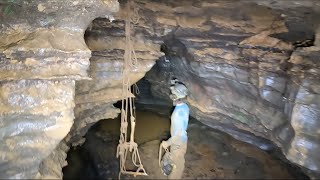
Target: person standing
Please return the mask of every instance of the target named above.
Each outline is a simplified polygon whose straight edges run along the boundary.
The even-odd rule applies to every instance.
[[[187,143],[188,139],[187,134],[187,130],[189,118],[189,108],[186,102],[186,97],[188,93],[188,90],[184,84],[178,82],[174,82],[176,83],[170,87],[172,93],[170,97],[173,101],[175,107],[173,112],[171,116],[171,126],[170,130],[171,136],[167,141],[162,141],[161,145],[164,149],[168,149],[170,146],[170,151],[167,152],[164,157],[170,156],[170,172],[164,172],[168,177],[170,179],[181,179],[184,169],[185,159],[185,155],[187,148]],[[165,162],[168,158],[164,158]],[[164,164],[168,164],[166,161]]]

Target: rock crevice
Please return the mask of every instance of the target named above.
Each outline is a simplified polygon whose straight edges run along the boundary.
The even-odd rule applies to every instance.
[[[176,77],[185,83],[191,91],[188,99],[191,109],[191,115],[203,123],[226,132],[238,139],[254,144],[263,149],[270,150],[276,145],[281,148],[285,156],[291,161],[315,173],[320,173],[319,149],[320,89],[319,50],[320,34],[316,27],[319,23],[315,17],[320,11],[318,2],[312,1],[290,3],[265,0],[257,2],[241,1],[237,2],[188,0],[184,1],[154,1],[136,0],[132,39],[134,43],[139,66],[131,71],[132,83],[136,82],[145,76],[144,80],[150,85],[150,92],[141,95],[138,99],[141,103],[155,103],[164,106],[170,105],[168,83],[171,77]],[[124,24],[125,14],[124,5],[114,0],[42,1],[7,1],[1,3],[0,20],[2,24],[0,31],[0,98],[0,150],[3,155],[0,164],[0,177],[29,178],[62,177],[61,167],[65,165],[64,159],[69,146],[75,146],[83,143],[85,134],[92,125],[101,119],[116,117],[120,111],[112,105],[122,98],[122,70],[125,41]],[[315,41],[305,47],[299,44],[310,39]]]
[[[87,69],[89,68],[89,60],[91,53],[84,41],[84,31],[94,18],[109,15],[119,10],[119,5],[117,1],[107,0],[51,1],[14,1],[4,1],[0,3],[0,20],[1,24],[0,33],[0,95],[1,99],[0,106],[0,178],[20,178],[24,179],[43,178],[62,178],[61,167],[65,165],[65,160],[67,148],[61,141],[69,132],[74,120],[75,94],[75,80],[88,79]]]

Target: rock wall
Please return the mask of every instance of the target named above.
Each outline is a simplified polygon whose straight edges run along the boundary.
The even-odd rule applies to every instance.
[[[318,153],[320,152],[319,129],[320,121],[320,75],[319,77],[320,69],[319,70],[320,64],[318,60],[320,56],[320,47],[317,43],[315,46],[297,49],[292,55],[289,61],[293,66],[290,70],[290,80],[289,87],[287,91],[289,100],[292,100],[285,104],[285,114],[287,114],[294,132],[293,138],[288,141],[287,137],[280,136],[285,134],[286,129],[283,128],[278,135],[282,141],[290,142],[286,150],[288,159],[312,170],[319,172],[320,170]],[[315,38],[320,38],[320,35]]]
[[[166,57],[162,57],[154,68],[145,77],[151,85],[151,94],[156,98],[168,99],[169,92],[168,82],[171,77],[176,77],[186,83],[190,91],[188,101],[191,107],[191,115],[206,124],[227,132],[238,139],[257,145],[266,150],[273,148],[274,144],[281,148],[283,152],[290,161],[315,172],[319,172],[320,165],[317,154],[319,150],[319,136],[317,131],[319,122],[319,96],[318,87],[319,81],[318,50],[317,39],[315,39],[316,29],[319,23],[316,17],[319,12],[319,3],[311,0],[305,3],[295,2],[294,5],[281,2],[272,3],[268,1],[251,2],[211,1],[199,1],[193,0],[182,3],[171,1],[162,2],[150,1],[137,1],[137,7],[140,18],[139,26],[144,28],[141,36],[146,39],[158,39],[164,43],[162,50],[166,53]],[[121,17],[121,10],[117,17]]]
[[[123,14],[123,18],[112,22],[108,22],[105,18],[99,18],[94,20],[85,34],[86,43],[92,52],[92,57],[90,60],[90,64],[89,73],[92,80],[82,80],[76,83],[75,114],[75,124],[66,140],[74,146],[82,144],[85,140],[83,137],[91,126],[98,121],[102,119],[115,118],[120,113],[119,109],[114,107],[113,104],[122,99],[122,83],[123,79],[122,72],[125,43],[125,33],[124,24],[125,14]],[[139,24],[132,30],[133,42],[136,56],[138,60],[134,68],[133,66],[130,72],[130,76],[131,84],[133,84],[145,76],[145,73],[149,71],[155,63],[155,60],[164,55],[164,53],[160,52],[160,44],[153,40],[140,37],[139,34],[139,25]]]
[[[107,15],[118,10],[119,6],[118,1],[108,0],[49,1],[25,1],[5,0],[0,3],[0,20],[1,24],[0,33],[0,95],[1,99],[0,106],[0,178],[62,178],[61,166],[65,165],[63,152],[68,149],[61,144],[57,147],[60,142],[68,133],[73,123],[74,113],[75,80],[88,79],[89,58],[91,57],[91,52],[87,47],[83,38],[85,30],[94,18]],[[60,166],[57,173],[53,170],[55,166]],[[54,153],[61,152],[61,156]],[[58,151],[53,152],[54,148]],[[44,161],[49,155],[48,159]],[[60,161],[60,164],[56,160]]]
[[[167,83],[170,78],[174,76],[185,82],[190,90],[188,101],[191,107],[192,116],[208,125],[225,131],[237,138],[257,145],[264,149],[270,149],[272,145],[268,140],[280,147],[289,160],[317,173],[320,167],[318,155],[319,149],[319,66],[319,36],[316,32],[319,3],[315,1],[285,3],[266,0],[254,2],[248,1],[220,1],[200,0],[170,1],[153,1],[137,0],[134,9],[133,21],[134,32],[133,37],[139,65],[132,72],[133,83],[140,80],[162,54],[159,45],[166,54],[146,77],[151,85],[152,97],[169,101]],[[108,22],[112,18],[111,14],[118,11],[119,5],[116,0],[38,1],[33,0],[25,1],[6,0],[0,3],[0,50],[0,97],[0,149],[1,153],[0,170],[0,178],[62,178],[61,167],[66,165],[64,159],[69,145],[78,145],[84,142],[83,136],[91,126],[100,119],[114,117],[120,112],[112,104],[121,99],[122,78],[121,72],[124,49],[124,26],[125,12],[122,7],[115,17],[116,21]],[[301,42],[308,40],[307,46]]]

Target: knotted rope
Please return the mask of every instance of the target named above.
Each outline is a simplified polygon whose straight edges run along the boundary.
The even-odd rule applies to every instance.
[[[122,87],[122,94],[125,99],[122,99],[121,112],[121,119],[120,136],[119,143],[117,149],[116,157],[120,159],[120,165],[119,180],[122,173],[123,174],[130,174],[135,176],[138,175],[147,175],[147,174],[141,162],[137,143],[134,142],[135,122],[136,116],[134,104],[134,97],[131,96],[131,90],[130,72],[133,68],[137,68],[138,63],[135,51],[133,47],[131,36],[131,18],[137,14],[136,8],[134,11],[134,15],[131,14],[131,7],[130,9],[131,0],[128,0],[127,5],[127,15],[125,23],[125,45],[124,62],[122,76],[123,76]],[[134,171],[128,171],[125,166],[128,153],[129,150],[130,154],[132,151],[132,164],[138,168]],[[131,129],[130,140],[128,143],[127,141],[128,116],[130,114],[130,121]],[[138,92],[137,86],[134,86],[132,90]],[[138,21],[137,19],[134,20]]]

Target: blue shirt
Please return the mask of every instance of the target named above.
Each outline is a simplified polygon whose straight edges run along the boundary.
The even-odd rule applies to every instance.
[[[187,130],[189,118],[189,109],[188,105],[184,103],[179,103],[181,104],[177,104],[171,116],[171,130],[170,128],[171,137],[168,141],[169,144],[175,143],[179,144],[180,143],[186,143],[188,139],[187,134]]]

